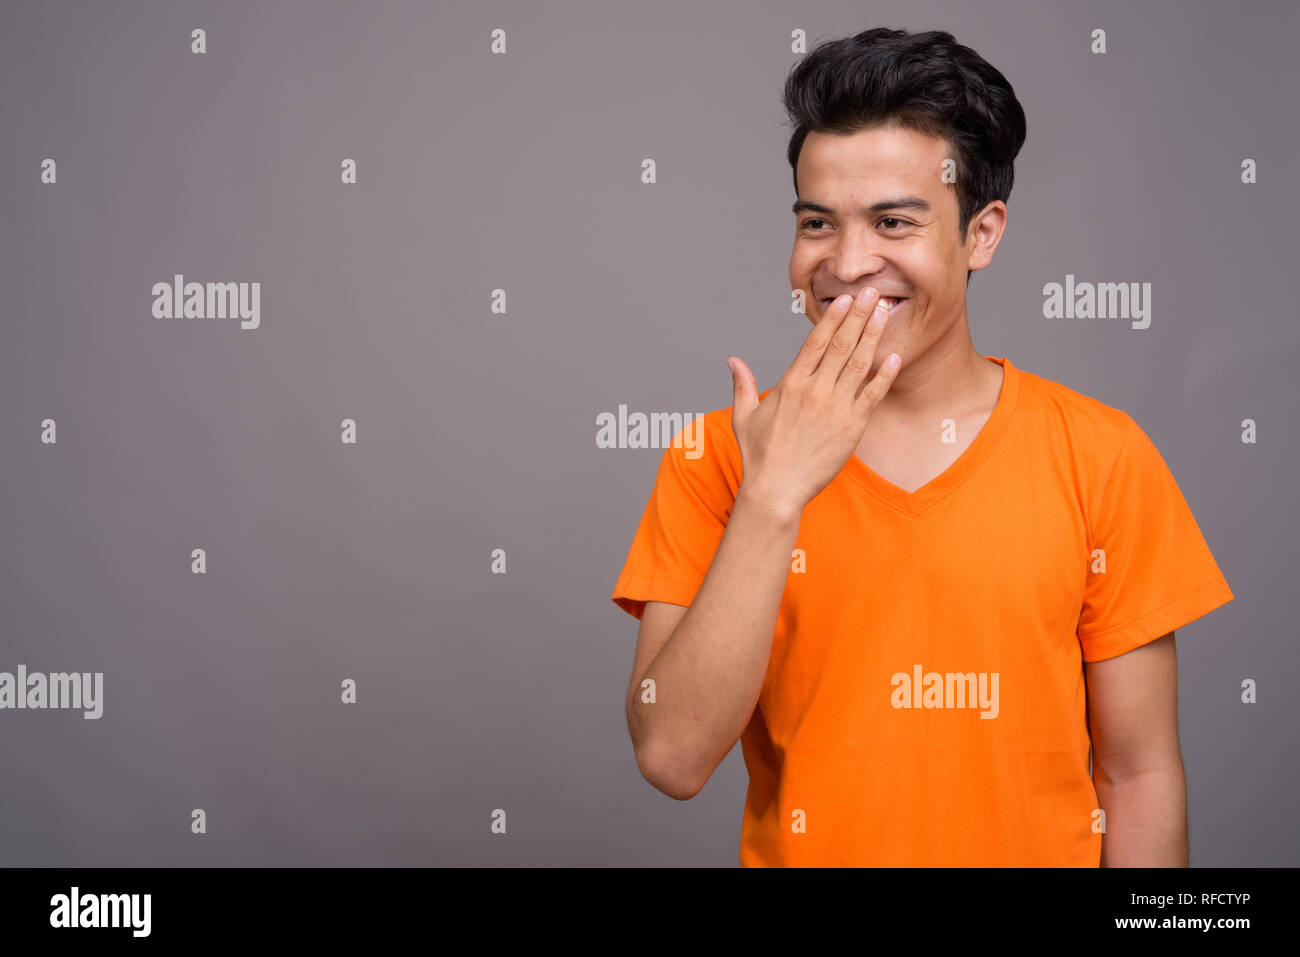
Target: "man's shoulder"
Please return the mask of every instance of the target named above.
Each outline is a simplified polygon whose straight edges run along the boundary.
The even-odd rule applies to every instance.
[[[1045,427],[1061,434],[1072,444],[1086,443],[1102,450],[1118,451],[1135,422],[1128,412],[1050,378],[1016,367],[1021,376],[1021,402],[1031,418]]]

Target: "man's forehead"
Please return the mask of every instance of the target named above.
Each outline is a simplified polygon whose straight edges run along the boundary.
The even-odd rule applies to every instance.
[[[941,174],[949,151],[945,141],[909,130],[891,127],[850,134],[809,134],[799,157],[799,206],[844,214],[872,214],[881,210],[887,202],[891,208],[911,208],[920,213],[934,213],[944,208],[941,199],[945,189]]]

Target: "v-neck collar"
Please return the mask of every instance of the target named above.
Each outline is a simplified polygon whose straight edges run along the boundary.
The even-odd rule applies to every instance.
[[[982,357],[1003,367],[1004,373],[998,399],[990,416],[972,442],[945,471],[913,492],[908,492],[885,479],[865,464],[855,453],[851,454],[842,472],[888,504],[910,516],[917,516],[950,494],[987,459],[1012,416],[1020,391],[1019,373],[1007,357],[998,358],[987,356]]]

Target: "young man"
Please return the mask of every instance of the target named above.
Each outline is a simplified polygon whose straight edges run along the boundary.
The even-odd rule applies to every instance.
[[[1170,471],[1145,433],[1127,413],[974,349],[964,304],[970,271],[987,267],[1005,230],[1014,159],[1025,139],[1025,116],[1004,76],[944,31],[917,34],[881,29],[821,45],[788,78],[784,102],[796,126],[789,148],[797,199],[790,281],[814,327],[781,381],[761,394],[746,364],[733,360],[734,407],[703,416],[702,456],[688,458],[680,436],[666,452],[612,599],[641,622],[626,710],[639,770],[674,799],[690,799],[739,738],[750,778],[739,846],[743,866],[1186,866],[1185,780],[1177,734],[1175,630],[1233,598]]]

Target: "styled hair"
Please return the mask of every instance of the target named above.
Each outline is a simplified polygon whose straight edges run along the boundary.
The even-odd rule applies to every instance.
[[[959,43],[945,30],[916,33],[877,27],[852,36],[822,42],[791,69],[784,87],[783,104],[794,128],[787,150],[797,196],[797,161],[808,132],[847,134],[893,124],[947,140],[954,155],[956,196],[959,210],[959,229],[963,242],[971,219],[990,202],[1008,199],[1014,183],[1014,161],[1026,139],[1026,116],[1005,76],[973,50]]]

